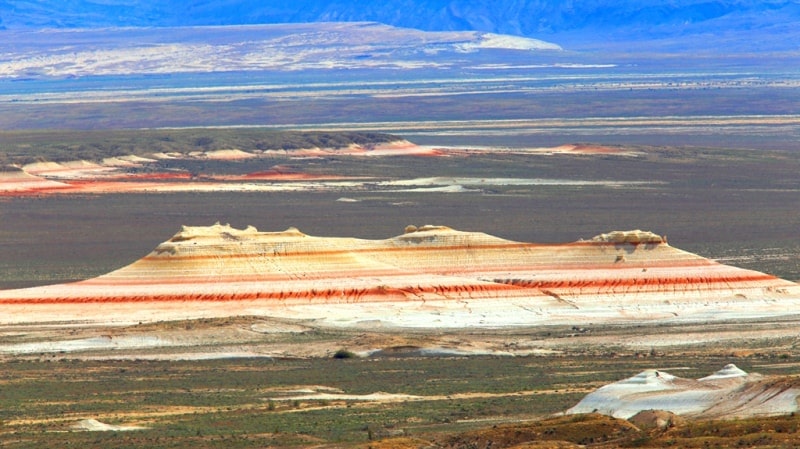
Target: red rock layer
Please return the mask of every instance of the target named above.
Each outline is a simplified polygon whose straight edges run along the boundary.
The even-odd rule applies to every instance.
[[[769,275],[728,266],[673,248],[657,235],[639,231],[604,234],[590,241],[551,245],[514,242],[481,233],[456,231],[445,227],[426,226],[386,240],[370,240],[308,236],[294,229],[278,232],[260,232],[251,227],[241,230],[218,224],[210,227],[187,227],[145,257],[124,268],[93,279],[75,283],[0,292],[0,304],[120,303],[186,301],[259,301],[268,306],[392,302],[514,300],[530,308],[546,311],[585,309],[633,310],[651,305],[688,305],[712,302],[727,303],[800,299],[800,286]]]

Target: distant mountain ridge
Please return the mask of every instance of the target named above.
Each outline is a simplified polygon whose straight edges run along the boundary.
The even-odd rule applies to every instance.
[[[566,1],[528,0],[498,0],[490,2],[476,2],[468,0],[390,0],[382,2],[367,0],[297,0],[290,2],[251,0],[186,1],[126,0],[33,0],[22,2],[3,0],[0,4],[0,26],[9,29],[32,28],[85,28],[129,26],[148,27],[256,24],[346,21],[372,21],[402,27],[431,31],[480,31],[549,39],[558,34],[593,35],[615,40],[658,39],[678,36],[729,33],[746,33],[769,34],[796,27],[800,21],[800,0],[675,0],[668,2],[660,0],[625,0],[611,2],[607,0]]]

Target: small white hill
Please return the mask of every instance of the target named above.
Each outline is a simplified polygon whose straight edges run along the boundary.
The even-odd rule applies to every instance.
[[[564,50],[559,45],[541,40],[517,36],[496,34],[492,33],[479,33],[477,42],[473,44],[465,44],[466,46],[472,45],[472,48],[483,48],[521,50],[552,50],[557,51]]]
[[[709,376],[699,379],[701,381],[709,381],[721,379],[737,378],[742,377],[747,377],[748,373],[742,370],[733,364],[728,364],[720,370]]]
[[[800,394],[800,380],[789,378],[766,377],[756,374],[749,374],[730,363],[712,375],[695,380],[682,378],[657,370],[648,370],[629,378],[602,387],[591,393],[566,412],[567,414],[598,413],[626,419],[648,410],[661,410],[688,417],[699,418],[740,418],[786,414],[798,411],[798,398]]]
[[[211,151],[204,153],[205,158],[213,160],[234,160],[247,159],[256,157],[255,154],[246,152],[238,149],[226,149],[222,150],[217,150]]]
[[[71,427],[73,430],[88,431],[130,431],[147,429],[146,427],[136,426],[130,426],[112,425],[100,422],[94,419],[85,419],[76,423]]]

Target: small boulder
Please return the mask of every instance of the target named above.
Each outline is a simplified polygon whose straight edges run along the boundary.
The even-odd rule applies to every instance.
[[[670,428],[683,425],[686,421],[684,418],[671,412],[662,410],[643,410],[627,420],[642,430],[649,431],[653,430],[664,431]]]

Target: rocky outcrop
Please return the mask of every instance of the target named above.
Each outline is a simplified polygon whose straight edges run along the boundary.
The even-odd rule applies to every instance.
[[[683,416],[697,418],[740,418],[786,414],[798,411],[797,399],[800,394],[800,382],[794,378],[767,377],[756,374],[749,374],[730,363],[712,375],[695,380],[682,378],[657,370],[648,370],[630,378],[604,386],[588,395],[575,406],[567,411],[568,414],[585,413],[601,413],[619,418],[647,420],[642,412],[658,410]],[[660,423],[655,419],[657,426],[663,427],[669,424]]]
[[[18,167],[12,166],[0,166],[0,195],[7,194],[24,193],[44,191],[55,191],[68,188],[69,185],[30,174]]]
[[[17,305],[97,304],[112,309],[114,304],[193,303],[200,311],[203,303],[245,303],[267,314],[306,313],[308,317],[332,317],[339,309],[350,318],[343,320],[384,319],[405,325],[429,325],[438,313],[453,313],[447,325],[482,324],[534,324],[540,322],[570,322],[575,319],[612,320],[640,320],[701,314],[722,318],[736,313],[753,314],[787,313],[787,305],[800,300],[799,285],[762,273],[727,266],[669,246],[661,236],[643,231],[613,232],[589,240],[563,244],[541,244],[514,242],[478,232],[462,232],[442,226],[408,226],[402,235],[383,240],[309,236],[292,227],[282,232],[261,232],[253,227],[240,229],[218,224],[208,227],[185,227],[142,259],[114,272],[78,283],[0,292],[0,303],[6,307]]]

